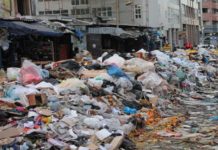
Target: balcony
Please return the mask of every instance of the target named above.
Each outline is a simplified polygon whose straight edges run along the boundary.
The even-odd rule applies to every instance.
[[[184,24],[193,25],[197,25],[195,26],[199,25],[199,20],[195,18],[184,17],[183,15],[182,19],[182,23]]]
[[[206,21],[218,21],[218,14],[210,13],[203,13],[203,20]]]
[[[202,8],[214,8],[218,9],[218,3],[216,3],[211,1],[207,1],[202,3]]]

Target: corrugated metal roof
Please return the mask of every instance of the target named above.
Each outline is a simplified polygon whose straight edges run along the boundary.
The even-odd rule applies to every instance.
[[[49,36],[62,36],[63,34],[62,32],[58,32],[54,30],[42,25],[38,23],[26,23],[18,21],[12,21],[0,20],[0,27],[2,28],[6,28],[10,34],[19,35],[23,35],[30,34],[34,35]]]
[[[136,38],[142,35],[140,34],[142,33],[138,32],[134,31],[136,30],[130,30],[126,31],[121,28],[113,27],[89,27],[88,29],[88,33],[91,34],[107,34],[120,37],[123,38]]]

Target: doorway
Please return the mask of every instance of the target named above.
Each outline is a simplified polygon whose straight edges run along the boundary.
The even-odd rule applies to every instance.
[[[31,10],[30,5],[30,1],[28,0],[17,0],[17,9],[19,13],[23,16],[28,15],[30,15],[30,8]]]

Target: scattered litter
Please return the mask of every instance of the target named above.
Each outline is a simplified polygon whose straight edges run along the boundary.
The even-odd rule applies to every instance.
[[[105,150],[128,149],[126,150],[142,149],[146,148],[151,149],[163,149],[171,145],[175,147],[169,149],[181,149],[185,148],[192,149],[196,148],[211,149],[217,145],[217,135],[218,95],[217,64],[213,61],[209,61],[205,64],[197,52],[194,57],[189,57],[190,51],[180,50],[173,52],[163,52],[158,50],[151,52],[153,59],[151,60],[146,51],[142,49],[137,52],[126,55],[104,53],[98,60],[94,60],[86,50],[78,55],[76,60],[67,60],[56,62],[46,65],[46,69],[35,65],[33,62],[25,60],[20,68],[8,68],[6,74],[2,69],[0,76],[1,80],[0,89],[0,145],[4,147],[15,146],[24,149],[47,149],[96,150],[100,149]],[[217,59],[218,56],[203,49],[198,52],[201,54],[209,54],[211,59]]]

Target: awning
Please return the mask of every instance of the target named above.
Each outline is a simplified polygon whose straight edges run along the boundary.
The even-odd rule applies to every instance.
[[[140,36],[142,34],[135,31],[126,31],[121,28],[113,27],[91,27],[88,29],[88,33],[91,34],[108,34],[113,36],[117,36],[121,38],[136,38]]]
[[[43,36],[56,37],[61,36],[65,33],[55,31],[55,30],[49,28],[38,23],[26,23],[18,21],[12,21],[0,20],[0,28],[6,28],[8,30],[9,34],[16,35],[38,35]]]

